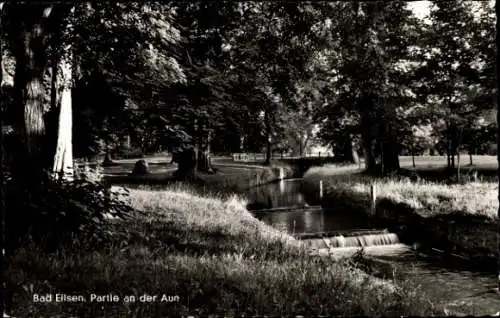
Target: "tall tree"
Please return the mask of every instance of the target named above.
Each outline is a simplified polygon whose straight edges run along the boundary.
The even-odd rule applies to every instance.
[[[474,17],[469,3],[462,1],[436,2],[431,5],[430,23],[424,37],[424,64],[418,73],[425,78],[422,88],[425,92],[425,103],[437,105],[432,109],[433,118],[445,118],[444,138],[447,142],[446,149],[448,157],[448,168],[456,167],[455,159],[459,152],[463,137],[464,128],[473,114],[479,112],[476,106],[470,103],[468,96],[471,88],[471,81],[478,77],[475,68],[478,62],[478,57],[475,53],[473,40],[474,32]]]
[[[395,110],[397,106],[407,102],[410,97],[405,90],[411,80],[399,65],[411,59],[410,45],[417,36],[417,22],[403,2],[358,2],[342,4],[343,15],[334,24],[333,33],[336,37],[331,37],[332,49],[326,52],[331,70],[330,75],[331,88],[323,113],[325,118],[335,119],[344,114],[359,114],[359,123],[351,121],[351,127],[359,129],[361,136],[361,142],[365,158],[365,164],[368,171],[387,174],[399,168],[397,131]],[[352,139],[351,135],[356,129],[341,137],[345,139]],[[348,148],[352,148],[352,143],[348,141]],[[329,132],[322,135],[329,136]]]

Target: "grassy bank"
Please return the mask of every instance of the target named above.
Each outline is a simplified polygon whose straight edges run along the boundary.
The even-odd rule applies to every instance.
[[[202,190],[204,188],[213,190],[214,193],[227,192],[241,192],[256,186],[279,180],[280,176],[280,168],[283,169],[283,178],[291,177],[293,173],[292,169],[286,165],[278,166],[263,166],[235,163],[227,164],[225,163],[220,165],[215,164],[216,174],[211,174],[199,172],[195,180],[191,182],[192,186]],[[116,174],[105,177],[111,184],[146,185],[160,189],[170,185],[178,183],[173,174],[176,168],[175,166],[168,166],[159,172],[153,170],[152,173],[145,175],[133,175],[128,173],[132,168],[124,164],[111,168],[107,168],[106,172],[110,173],[115,172]]]
[[[363,315],[411,315],[422,316],[436,313],[431,304],[411,286],[397,287],[373,279],[349,264],[312,256],[293,238],[256,220],[244,207],[246,202],[235,196],[222,199],[211,197],[201,197],[186,189],[177,188],[164,191],[131,190],[130,203],[139,211],[129,221],[114,221],[111,241],[85,246],[78,250],[61,250],[49,256],[32,247],[26,247],[10,255],[6,276],[8,280],[10,314],[17,317],[34,316],[66,317],[70,316],[155,317],[194,314],[204,315],[208,313],[229,315],[248,314],[288,315],[296,314],[354,316]],[[33,295],[61,293],[86,297],[87,302],[63,303],[59,302],[33,303]],[[121,298],[118,302],[90,302],[90,293],[105,295],[111,293]],[[143,294],[160,295],[156,302],[143,303],[138,299]],[[123,302],[126,295],[136,295],[136,302]],[[163,302],[159,300],[163,294],[171,297]]]
[[[312,189],[317,188],[320,179],[324,182],[324,200],[327,204],[345,208],[351,207],[356,210],[368,212],[370,205],[370,186],[375,185],[377,200],[376,217],[394,225],[405,225],[407,230],[403,235],[407,235],[409,239],[423,240],[434,247],[446,250],[467,257],[486,258],[493,262],[497,254],[497,234],[498,184],[494,182],[473,182],[449,185],[427,181],[412,182],[407,178],[392,178],[378,179],[362,174],[358,166],[342,167],[326,166],[310,169],[306,175],[306,183]]]

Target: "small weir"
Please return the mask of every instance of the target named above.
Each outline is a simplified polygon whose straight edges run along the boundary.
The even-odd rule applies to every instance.
[[[362,247],[373,246],[388,245],[400,243],[397,235],[393,233],[382,233],[380,234],[376,234],[356,236],[336,236],[328,239],[330,244],[330,247],[334,248],[351,247]]]

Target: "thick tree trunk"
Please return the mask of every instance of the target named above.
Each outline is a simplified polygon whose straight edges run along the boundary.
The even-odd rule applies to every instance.
[[[357,164],[359,164],[359,156],[355,148],[356,148],[351,134],[347,134],[342,142],[342,149],[338,149],[342,152],[338,155],[343,157],[341,158],[346,162]]]
[[[60,107],[58,127],[57,145],[54,158],[53,171],[56,177],[59,177],[69,181],[73,180],[73,162],[72,139],[72,98],[71,94],[72,82],[72,72],[70,63],[64,59],[61,62],[62,79],[61,77],[61,94],[59,103]]]
[[[52,159],[45,137],[46,127],[44,119],[44,106],[45,90],[43,84],[43,78],[47,65],[46,46],[47,40],[45,20],[50,14],[52,6],[48,4],[44,5],[12,5],[11,13],[16,19],[16,31],[12,38],[13,53],[16,60],[16,69],[14,81],[14,98],[17,109],[17,117],[15,128],[19,149],[14,155],[12,171],[20,177],[24,175],[29,178],[35,172],[50,167]]]
[[[400,169],[399,160],[399,155],[397,149],[396,137],[389,123],[385,122],[382,124],[383,128],[383,132],[382,145],[383,143],[382,152],[382,167],[383,165],[382,173],[385,175],[392,173]]]
[[[376,160],[375,149],[375,140],[373,131],[374,127],[373,114],[372,115],[373,102],[370,97],[365,97],[364,102],[365,106],[361,115],[361,129],[362,127],[361,136],[363,149],[365,162],[365,168],[367,172],[372,173],[378,173],[379,171]]]
[[[500,110],[498,108],[498,101],[497,103],[497,160],[500,168]],[[495,3],[495,10],[497,18],[496,23],[496,43],[500,42],[500,22],[498,18],[500,15],[500,8],[498,0]],[[498,254],[500,254],[500,245],[499,245],[497,257],[497,272],[498,278],[496,291],[500,292],[500,258]],[[496,61],[497,75],[500,71],[500,63],[497,62],[500,60],[500,53],[498,49],[496,51]],[[499,186],[498,199],[500,201],[500,169],[497,169],[498,173]],[[500,233],[500,222],[497,222],[497,233]],[[500,204],[497,211],[497,215],[498,219],[500,219]],[[497,86],[496,88],[498,93],[499,88],[498,81],[497,82]]]
[[[5,271],[5,257],[4,253],[5,247],[5,239],[4,235],[5,231],[5,220],[4,197],[2,194],[0,197],[0,205],[2,208],[0,212],[0,271],[3,275],[0,275],[0,312],[5,318],[6,314],[5,305],[6,292],[5,288],[6,278],[3,274]],[[3,48],[2,43],[0,38],[0,93],[2,89],[3,79]],[[0,176],[4,181],[4,148],[0,146]],[[3,105],[0,105],[0,126],[0,143],[4,146],[3,131]],[[2,19],[4,2],[0,2],[0,27],[2,24]]]
[[[371,136],[364,135],[362,136],[363,142],[364,157],[365,163],[365,167],[367,172],[377,172],[378,168],[377,167],[375,155],[374,150],[373,140],[372,140]]]

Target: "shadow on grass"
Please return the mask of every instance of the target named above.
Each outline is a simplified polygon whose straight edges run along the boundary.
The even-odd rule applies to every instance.
[[[228,229],[222,226],[197,226],[189,224],[180,225],[184,222],[177,220],[175,221],[163,219],[159,219],[154,222],[152,222],[138,218],[125,225],[126,228],[133,228],[134,230],[127,233],[122,233],[122,242],[127,242],[126,245],[146,245],[150,247],[154,250],[160,250],[165,249],[170,253],[182,253],[193,256],[210,255],[216,255],[236,253],[244,257],[252,257],[257,260],[269,260],[284,261],[292,259],[301,255],[306,252],[298,249],[292,248],[284,241],[275,240],[270,241],[259,234],[258,230],[245,232],[236,234],[229,233]],[[246,227],[251,226],[242,221],[242,225]],[[146,234],[151,232],[151,236]],[[121,230],[117,229],[118,234]]]
[[[398,175],[405,177],[411,177],[415,170],[419,177],[425,180],[435,182],[456,182],[457,174],[458,169],[438,168],[430,166],[432,167],[417,167],[416,169],[406,168],[400,169]],[[472,179],[475,172],[477,172],[477,176],[478,180],[489,181],[498,181],[498,170],[493,168],[470,166],[465,166],[460,169],[460,177],[462,181],[467,181]]]

